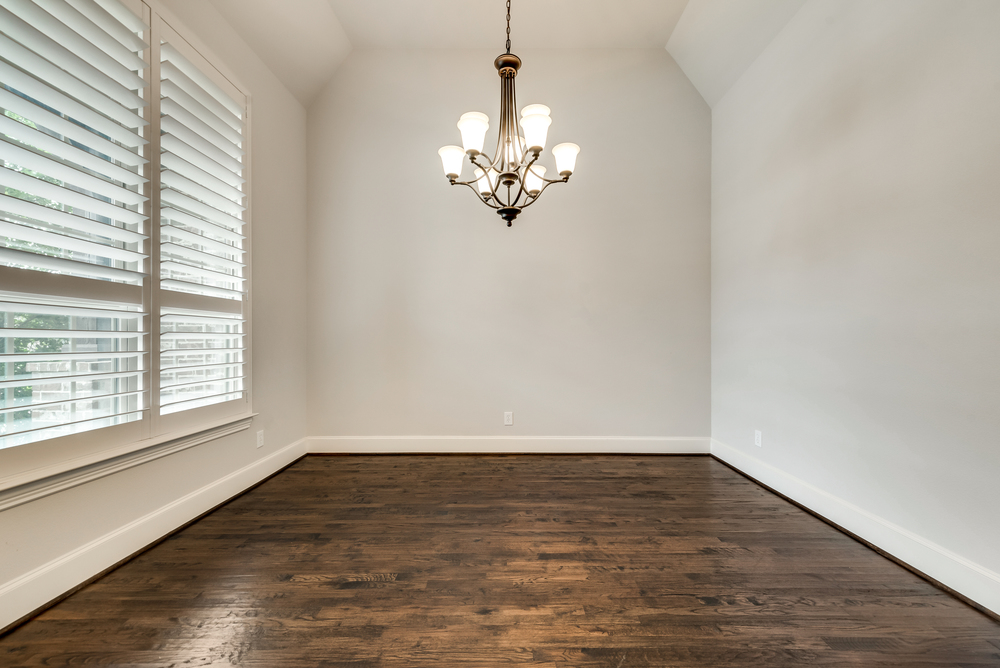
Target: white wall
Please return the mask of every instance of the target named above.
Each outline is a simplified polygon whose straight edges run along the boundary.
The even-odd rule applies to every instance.
[[[280,467],[299,450],[285,448],[305,437],[305,266],[305,111],[209,5],[198,0],[175,0],[165,3],[201,39],[202,47],[214,52],[252,95],[253,243],[254,409],[260,414],[248,430],[0,513],[0,629],[8,624]],[[255,449],[255,431],[265,429],[266,446]]]
[[[992,0],[810,0],[713,110],[712,277],[712,394],[713,448],[771,484],[818,505],[824,513],[980,603],[1000,612],[1000,448],[996,447],[1000,426],[1000,179],[1000,4]],[[753,447],[754,429],[763,431],[763,448]]]
[[[651,50],[525,51],[517,82],[519,105],[541,102],[553,109],[548,147],[570,140],[583,146],[572,181],[552,187],[509,228],[465,187],[451,187],[443,175],[436,149],[461,141],[455,124],[463,111],[480,110],[492,116],[494,141],[500,88],[492,51],[355,50],[309,109],[310,435],[318,436],[371,435],[602,436],[707,437],[709,428],[709,108],[667,53]],[[502,427],[503,411],[514,411],[514,427]]]

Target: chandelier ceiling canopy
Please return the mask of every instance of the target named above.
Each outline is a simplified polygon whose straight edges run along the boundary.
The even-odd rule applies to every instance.
[[[466,112],[456,124],[461,133],[463,146],[445,146],[438,151],[446,177],[452,185],[469,186],[483,202],[495,210],[510,226],[522,209],[534,203],[551,184],[567,182],[574,169],[580,147],[571,143],[562,143],[552,148],[559,177],[555,179],[546,178],[546,168],[537,162],[544,148],[551,120],[549,107],[539,104],[530,104],[523,108],[518,122],[515,89],[515,79],[522,63],[520,58],[510,52],[510,0],[507,0],[507,31],[506,52],[497,57],[494,64],[501,79],[501,105],[497,143],[492,157],[482,152],[489,127],[489,116],[480,112]],[[460,180],[466,156],[473,168],[473,178],[464,182]]]

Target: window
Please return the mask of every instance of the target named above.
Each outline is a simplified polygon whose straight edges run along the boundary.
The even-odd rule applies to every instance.
[[[15,446],[34,444],[53,457],[78,457],[185,432],[249,413],[249,334],[247,97],[146,4],[133,2],[141,17],[117,0],[0,0],[0,458]]]
[[[159,284],[160,288],[159,373],[159,415],[175,416],[211,406],[223,410],[245,397],[246,339],[244,308],[246,301],[245,251],[244,158],[245,109],[197,65],[182,50],[186,44],[167,28],[160,48],[161,118]]]

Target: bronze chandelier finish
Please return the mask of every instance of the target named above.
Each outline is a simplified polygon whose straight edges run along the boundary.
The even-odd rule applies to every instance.
[[[510,226],[523,209],[535,203],[551,184],[568,182],[573,167],[559,172],[560,178],[552,179],[544,177],[545,168],[536,167],[543,146],[528,146],[518,127],[515,80],[522,63],[521,59],[510,52],[510,0],[507,0],[507,31],[506,52],[497,57],[494,63],[501,81],[500,120],[496,146],[492,157],[476,148],[466,148],[465,155],[474,169],[482,170],[482,175],[466,181],[459,180],[459,174],[445,172],[451,185],[462,185],[470,187],[484,203],[496,211]],[[548,115],[547,107],[532,105],[543,108]],[[540,143],[544,144],[544,132]]]
[[[451,185],[467,185],[504,219],[509,227],[521,211],[535,202],[549,185],[569,181],[569,173],[559,179],[547,179],[531,169],[540,156],[541,148],[529,149],[517,130],[515,79],[521,64],[520,58],[508,52],[497,57],[494,63],[501,79],[500,127],[495,152],[492,158],[481,152],[471,151],[467,153],[470,163],[483,171],[490,182],[490,193],[481,193],[477,186],[480,180],[459,181],[453,177],[449,179]],[[529,171],[543,182],[542,189],[528,192],[521,174],[526,175]],[[489,176],[492,172],[496,172],[495,182]]]

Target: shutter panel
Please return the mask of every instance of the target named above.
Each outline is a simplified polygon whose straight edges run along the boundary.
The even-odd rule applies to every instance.
[[[161,351],[160,394],[161,414],[168,414],[242,398],[244,389],[244,347],[243,318],[229,313],[188,311],[183,313],[165,311],[161,316]]]
[[[166,415],[245,398],[245,333],[244,329],[246,290],[244,232],[246,211],[244,170],[246,122],[245,102],[237,102],[182,53],[183,49],[168,41],[161,44],[160,269],[160,286],[163,290],[197,295],[203,309],[163,307],[160,322],[160,415]]]
[[[147,214],[144,98],[145,43],[142,36],[149,28],[114,0],[0,0],[0,265],[21,269],[16,286],[5,286],[0,296],[0,448],[141,419],[148,404],[148,331],[140,287],[146,279]],[[58,274],[66,296],[38,290],[31,276],[39,273]],[[110,282],[138,286],[125,292],[111,289]],[[83,292],[94,299],[83,303],[69,296]]]
[[[10,296],[0,303],[0,430],[3,448],[67,434],[75,433],[136,420],[142,417],[146,368],[144,313],[122,309],[80,307],[71,300],[28,301],[30,296],[18,294],[19,301]]]
[[[141,59],[137,59],[138,67],[131,68],[121,64],[100,46],[47,12],[30,0],[0,0],[0,5],[28,24],[36,28],[59,44],[91,64],[120,85],[131,91],[143,88],[145,83],[135,70],[140,70],[145,67]],[[89,26],[97,27],[88,20]]]

